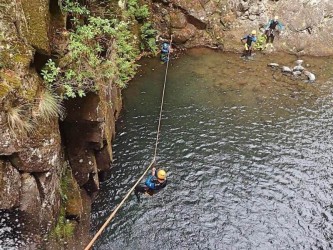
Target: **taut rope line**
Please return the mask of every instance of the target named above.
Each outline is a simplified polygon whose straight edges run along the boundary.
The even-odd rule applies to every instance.
[[[164,83],[163,87],[161,103],[160,108],[159,120],[157,129],[157,133],[155,146],[153,162],[156,160],[157,151],[159,138],[161,124],[162,116],[163,107],[164,103],[164,99],[166,86],[167,75],[168,71],[170,55],[172,39],[172,34],[171,36],[170,45],[169,49],[167,62],[164,79]]]
[[[165,74],[162,95],[160,110],[159,119],[157,130],[156,143],[155,142],[154,156],[152,161],[145,171],[144,172],[137,181],[127,193],[123,199],[114,210],[110,215],[108,218],[100,228],[89,243],[85,248],[85,250],[90,250],[97,239],[108,225],[113,218],[124,203],[128,198],[135,188],[141,181],[143,178],[154,164],[156,159],[157,150],[159,138],[161,123],[164,100],[164,99],[166,84],[169,62],[172,39],[172,35],[171,37],[170,44],[170,48],[168,53],[168,57]]]

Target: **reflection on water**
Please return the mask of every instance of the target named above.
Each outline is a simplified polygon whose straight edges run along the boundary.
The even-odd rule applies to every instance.
[[[314,58],[303,58],[320,79],[313,85],[291,79],[266,67],[269,62],[292,65],[296,58],[288,55],[258,55],[255,61],[242,61],[238,55],[219,53],[203,49],[190,51],[179,59],[170,63],[158,156],[158,165],[163,166],[169,173],[169,184],[165,190],[152,197],[143,197],[143,202],[138,204],[134,196],[130,198],[96,244],[96,249],[314,249],[333,249],[333,168],[332,164],[333,150],[333,137],[332,86],[329,68],[332,64],[332,59]],[[154,60],[142,60],[142,70],[124,93],[124,112],[118,123],[118,133],[114,146],[114,168],[109,180],[104,183],[94,205],[92,218],[94,231],[101,226],[112,210],[149,164],[152,158],[165,66]]]

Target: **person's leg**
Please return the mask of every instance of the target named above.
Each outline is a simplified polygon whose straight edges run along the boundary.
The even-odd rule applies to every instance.
[[[138,185],[137,187],[136,185],[134,192],[137,198],[138,202],[140,202],[140,197],[139,193],[145,193],[147,188],[145,187],[147,186],[142,186]]]
[[[266,39],[266,44],[270,43],[269,42],[270,37],[269,39],[270,35],[270,34],[269,30],[267,30],[265,31]]]

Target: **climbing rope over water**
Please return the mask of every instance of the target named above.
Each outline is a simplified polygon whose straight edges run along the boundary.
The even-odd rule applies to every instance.
[[[90,242],[86,247],[85,250],[90,250],[97,239],[108,225],[118,211],[134,190],[135,188],[141,181],[150,169],[155,163],[156,159],[159,137],[161,125],[162,115],[163,110],[164,100],[166,85],[167,76],[169,64],[170,55],[172,39],[172,35],[171,34],[170,46],[168,54],[166,68],[165,72],[163,88],[161,101],[159,117],[157,129],[156,143],[155,144],[153,160],[144,172],[132,187],[127,193],[123,199],[113,211],[105,222],[94,236]]]

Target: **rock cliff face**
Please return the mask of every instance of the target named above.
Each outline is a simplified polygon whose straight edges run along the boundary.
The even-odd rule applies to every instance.
[[[225,50],[238,51],[242,49],[240,42],[240,38],[254,29],[258,30],[262,27],[266,25],[271,18],[277,15],[280,21],[285,25],[285,29],[278,37],[274,47],[278,50],[298,54],[325,55],[333,55],[333,49],[331,45],[333,41],[332,33],[333,31],[333,3],[329,0],[297,0],[293,1],[283,0],[197,0],[190,1],[186,0],[154,0],[151,4],[155,14],[155,22],[159,27],[162,32],[162,37],[168,38],[173,33],[175,43],[181,44],[185,47],[201,46],[203,45],[222,48]]]
[[[73,225],[74,238],[79,239],[77,245],[86,245],[88,237],[78,236],[89,231],[89,221],[92,198],[98,189],[100,180],[104,173],[110,169],[112,157],[111,141],[115,133],[115,121],[120,111],[122,103],[120,90],[111,82],[104,82],[105,89],[89,94],[84,98],[71,99],[65,103],[66,114],[63,121],[59,121],[57,117],[46,119],[42,110],[45,100],[45,88],[40,73],[41,68],[49,58],[61,55],[66,47],[66,38],[62,37],[66,26],[66,18],[61,12],[57,0],[31,0],[13,1],[5,0],[0,5],[0,169],[0,218],[18,218],[14,220],[2,220],[0,228],[5,228],[9,224],[18,235],[8,246],[20,246],[20,238],[24,238],[25,243],[34,248],[39,244],[58,245],[55,249],[59,249],[59,242],[55,244],[52,236],[59,225],[59,217],[65,223]]]

